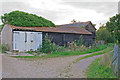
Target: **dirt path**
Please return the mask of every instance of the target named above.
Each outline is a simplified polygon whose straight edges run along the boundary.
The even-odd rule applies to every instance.
[[[64,68],[68,66],[68,65],[72,63],[72,61],[76,60],[77,58],[82,57],[87,55],[91,55],[89,54],[85,54],[83,55],[76,56],[62,57],[54,58],[42,59],[28,60],[30,59],[25,60],[27,59],[22,59],[10,57],[6,55],[2,55],[2,74],[3,78],[54,78],[59,77],[57,76],[64,72]],[[87,67],[94,59],[94,57],[92,58],[88,58],[84,60],[82,60],[73,65],[72,64],[71,72],[70,70],[69,74],[73,74],[73,76],[71,76],[76,78],[78,77],[83,78],[84,76],[83,72]],[[65,77],[64,75],[60,77]],[[77,75],[78,74],[80,75]]]
[[[97,58],[103,56],[104,54],[100,55],[94,56],[93,57],[89,57],[85,59],[83,59],[79,61],[76,63],[72,63],[72,65],[67,67],[68,68],[65,68],[64,72],[63,72],[57,77],[62,78],[87,78],[85,74],[86,70],[91,63]]]

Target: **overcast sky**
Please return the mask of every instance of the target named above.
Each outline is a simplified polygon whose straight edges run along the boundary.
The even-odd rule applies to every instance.
[[[50,20],[57,25],[61,24],[65,24],[70,23],[72,19],[83,22],[88,21],[92,21],[93,24],[97,24],[96,28],[99,28],[99,24],[102,23],[102,24],[106,23],[109,19],[111,17],[118,13],[118,0],[4,0],[0,2],[1,3],[0,5],[2,9],[2,11],[0,11],[1,12],[0,15],[3,15],[4,13],[8,13],[12,11],[18,10],[23,11],[41,16],[45,18]],[[1,25],[1,21],[0,23]]]

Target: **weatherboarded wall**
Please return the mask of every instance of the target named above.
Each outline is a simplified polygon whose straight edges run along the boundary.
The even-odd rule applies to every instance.
[[[52,38],[52,42],[56,43],[56,44],[61,46],[66,45],[67,45],[68,41],[69,42],[77,41],[79,39],[80,35],[81,34],[75,34],[63,33],[59,33],[47,32],[43,32],[43,40],[46,34],[48,34],[48,36]],[[82,35],[85,42],[83,43],[88,43],[86,44],[91,45],[94,41],[92,37],[92,35]]]
[[[92,26],[94,25],[90,24],[86,26],[85,29],[92,33],[92,37],[95,42],[96,34],[96,29]]]
[[[13,41],[12,36],[12,29],[13,28],[9,27],[10,26],[6,24],[3,29],[1,33],[1,43],[3,44],[7,44],[9,48],[10,52],[11,51],[13,50],[12,39]]]

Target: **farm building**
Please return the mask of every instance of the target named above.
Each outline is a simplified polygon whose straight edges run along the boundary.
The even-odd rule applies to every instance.
[[[74,23],[62,25],[58,25],[55,27],[25,27],[15,26],[7,24],[6,24],[2,30],[1,34],[2,36],[2,44],[8,44],[9,50],[12,51],[19,51],[21,52],[33,50],[34,51],[41,46],[42,46],[42,41],[45,37],[45,36],[47,33],[49,37],[52,37],[52,42],[56,43],[56,44],[61,46],[65,45],[69,42],[77,41],[79,38],[81,34],[83,38],[85,43],[87,43],[89,45],[93,44],[95,40],[95,34],[96,30],[93,24],[89,21],[88,22],[84,22]]]

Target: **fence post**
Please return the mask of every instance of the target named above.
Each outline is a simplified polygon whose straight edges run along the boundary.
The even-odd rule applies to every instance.
[[[118,73],[119,70],[118,68],[119,62],[118,58],[119,60],[118,55],[119,57],[118,52],[119,47],[116,43],[114,46],[114,51],[112,64],[114,67],[114,71],[117,77],[119,74],[118,75],[119,71]]]
[[[118,76],[120,79],[120,47],[118,47]]]

